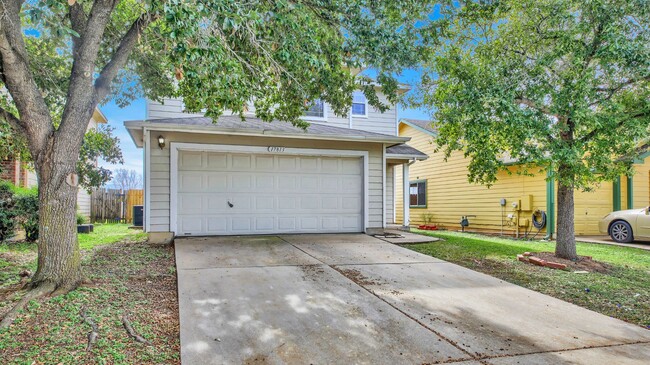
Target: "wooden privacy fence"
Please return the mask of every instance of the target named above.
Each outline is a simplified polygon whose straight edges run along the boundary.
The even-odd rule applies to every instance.
[[[134,205],[143,205],[144,196],[142,190],[133,189],[126,191],[118,189],[112,189],[101,188],[93,190],[91,197],[91,211],[90,218],[92,223],[121,223],[133,222],[132,211]]]
[[[126,221],[132,224],[133,220],[133,206],[144,205],[144,191],[140,189],[132,189],[127,191],[126,198]]]

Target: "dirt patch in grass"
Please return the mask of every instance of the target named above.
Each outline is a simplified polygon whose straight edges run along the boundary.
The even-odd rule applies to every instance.
[[[180,364],[180,352],[177,288],[173,248],[168,246],[152,246],[142,241],[135,241],[103,246],[87,252],[83,260],[83,267],[87,281],[78,289],[66,295],[30,302],[11,328],[0,333],[0,355],[3,364],[59,364]],[[80,316],[81,309],[86,307],[86,315],[97,324],[99,336],[91,352],[86,351],[88,335],[92,328]],[[139,343],[129,337],[120,319],[126,313],[134,330],[148,341],[150,345]],[[3,299],[0,293],[0,306]],[[5,306],[11,303],[5,300]],[[0,308],[1,312],[7,308]]]
[[[612,268],[612,266],[608,264],[594,260],[588,256],[579,256],[577,261],[559,258],[554,255],[554,253],[548,252],[532,252],[533,256],[537,257],[550,262],[565,264],[570,271],[583,271],[601,273],[606,274],[610,272]]]

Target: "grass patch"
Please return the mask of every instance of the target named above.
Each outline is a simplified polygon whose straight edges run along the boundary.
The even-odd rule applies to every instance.
[[[66,295],[30,302],[22,314],[8,330],[0,331],[0,356],[3,364],[142,364],[179,363],[178,310],[175,273],[169,269],[174,266],[173,248],[166,246],[152,246],[145,243],[140,234],[128,235],[122,242],[115,243],[114,239],[119,235],[96,229],[95,234],[102,237],[101,243],[113,243],[92,249],[84,252],[83,271],[89,282],[76,290]],[[90,327],[82,319],[79,312],[85,307],[87,314],[99,326],[99,337],[91,352],[86,352],[87,338]],[[120,320],[123,313],[128,313],[132,325],[137,332],[151,342],[151,345],[143,345],[132,340],[127,334]],[[0,294],[0,316],[12,303]]]
[[[142,230],[129,229],[129,224],[96,224],[94,227],[94,232],[87,234],[78,234],[80,249],[85,250],[90,249],[96,246],[110,244],[121,241],[125,239],[137,240],[141,240],[145,239],[146,235]]]
[[[650,329],[650,251],[634,248],[599,244],[577,243],[578,254],[584,256],[592,256],[594,260],[606,263],[613,267],[609,273],[596,273],[578,274],[570,272],[539,267],[517,261],[516,255],[525,252],[554,252],[555,243],[534,241],[525,241],[455,232],[435,231],[437,232],[414,230],[418,233],[444,239],[445,240],[431,243],[408,245],[410,249],[475,270],[530,289],[543,293],[610,316],[643,326]]]

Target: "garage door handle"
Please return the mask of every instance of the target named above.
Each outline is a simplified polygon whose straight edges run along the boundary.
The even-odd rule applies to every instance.
[[[234,207],[234,206],[229,200],[227,203],[230,208]]]

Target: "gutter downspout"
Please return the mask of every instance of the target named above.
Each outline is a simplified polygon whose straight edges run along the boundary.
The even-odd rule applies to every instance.
[[[549,240],[553,239],[554,230],[555,226],[555,180],[550,167],[547,173],[546,205],[547,217],[547,222],[546,229],[547,233],[544,239]]]

